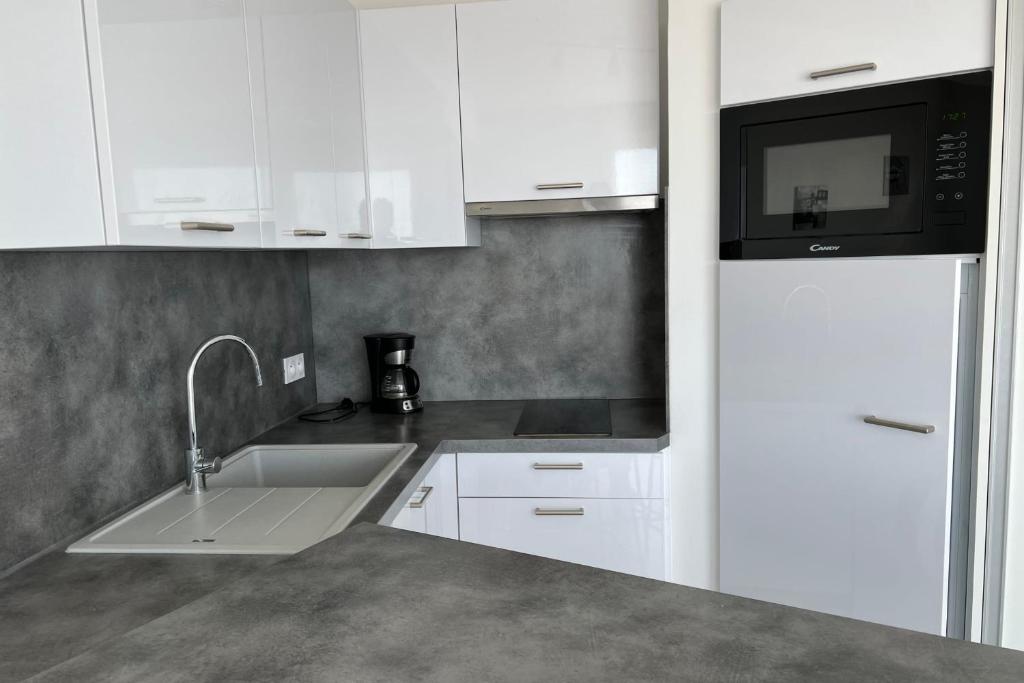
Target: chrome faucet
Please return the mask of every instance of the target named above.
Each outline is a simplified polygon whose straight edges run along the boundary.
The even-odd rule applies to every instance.
[[[189,431],[189,447],[185,450],[186,472],[185,488],[188,494],[197,494],[207,491],[206,474],[219,472],[221,468],[221,457],[209,460],[204,457],[203,450],[198,444],[195,404],[194,375],[199,358],[212,346],[222,341],[233,341],[239,343],[248,351],[254,366],[257,386],[263,385],[259,362],[253,349],[240,337],[233,335],[220,335],[212,338],[203,343],[195,352],[187,373],[187,388]]]

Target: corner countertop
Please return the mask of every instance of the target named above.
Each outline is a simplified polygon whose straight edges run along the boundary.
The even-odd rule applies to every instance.
[[[962,642],[485,547],[364,523],[91,650],[39,675],[38,681],[237,680],[254,681],[555,681],[861,681],[865,680],[1018,681],[1024,668],[1024,653]]]
[[[19,680],[72,658],[284,559],[280,556],[146,555],[69,555],[55,551],[0,581],[0,681]],[[417,443],[417,450],[360,514],[357,522],[377,522],[433,453],[460,450],[501,452],[546,451],[582,452],[587,451],[653,452],[668,446],[663,400],[612,400],[612,437],[587,439],[536,439],[512,437],[525,401],[476,401],[427,403],[424,412],[406,416],[378,415],[364,409],[352,419],[332,424],[316,424],[291,420],[261,435],[248,444]]]

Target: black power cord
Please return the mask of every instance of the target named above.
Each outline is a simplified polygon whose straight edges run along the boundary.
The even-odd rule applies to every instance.
[[[346,420],[355,416],[358,412],[360,407],[369,405],[369,402],[355,402],[348,398],[344,398],[341,402],[334,406],[324,410],[306,413],[298,416],[298,420],[315,423],[334,423]],[[333,413],[339,413],[336,415],[325,417]]]

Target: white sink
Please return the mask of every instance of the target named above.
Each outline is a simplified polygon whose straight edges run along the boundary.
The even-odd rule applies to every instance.
[[[180,485],[146,503],[67,548],[75,553],[293,554],[343,530],[417,447],[413,444],[364,445],[256,446],[244,449],[226,458],[221,473],[207,475],[208,492],[189,496]]]

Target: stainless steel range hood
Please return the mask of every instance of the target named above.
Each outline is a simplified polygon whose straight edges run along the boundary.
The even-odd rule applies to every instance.
[[[660,204],[658,195],[624,196],[533,200],[466,203],[466,215],[473,217],[505,217],[561,215],[577,215],[595,213],[620,212],[643,212],[656,210]]]

